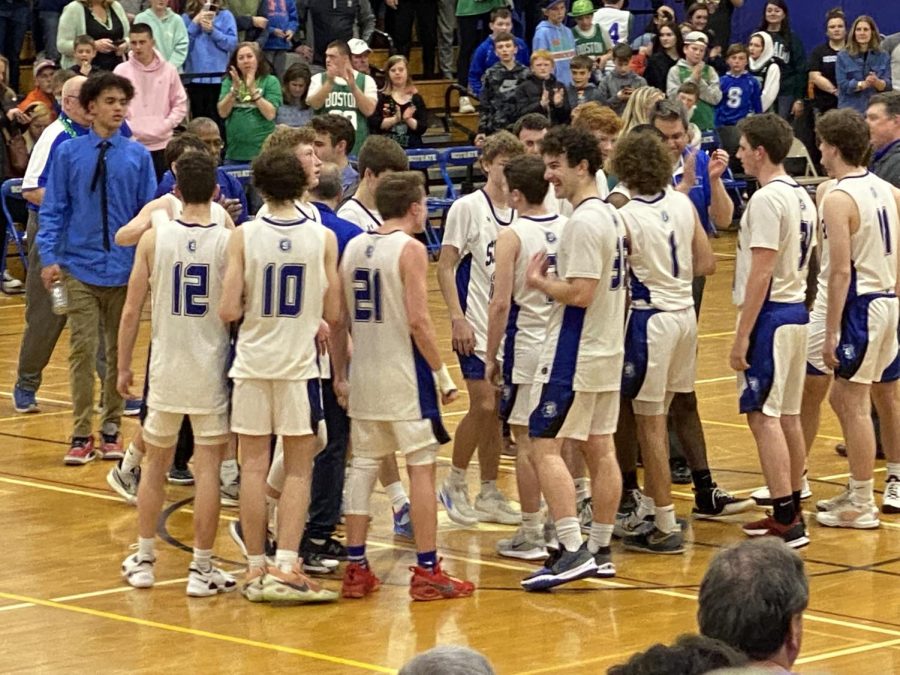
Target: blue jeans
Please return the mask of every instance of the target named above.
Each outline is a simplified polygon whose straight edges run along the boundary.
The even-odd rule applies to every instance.
[[[0,4],[0,53],[8,59],[9,63],[8,79],[10,88],[18,92],[19,82],[19,55],[21,51],[26,33],[30,25],[30,9],[28,4]]]
[[[58,63],[60,58],[60,54],[57,47],[57,36],[60,13],[55,11],[39,11],[39,19],[42,27],[44,40],[44,51],[45,57]]]
[[[321,390],[328,438],[327,446],[315,457],[311,487],[309,513],[305,536],[316,539],[326,539],[332,535],[340,517],[345,472],[346,456],[349,437],[349,419],[344,410],[338,403],[332,387],[332,380],[323,378]]]

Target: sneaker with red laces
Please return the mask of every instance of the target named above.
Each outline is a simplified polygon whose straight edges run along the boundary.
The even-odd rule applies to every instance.
[[[94,448],[94,440],[92,436],[87,437],[73,437],[70,447],[64,458],[65,465],[83,465],[95,459],[97,454]]]
[[[771,513],[767,512],[767,516],[762,519],[744,524],[742,529],[746,535],[751,537],[768,536],[775,536],[783,539],[786,544],[793,548],[799,548],[809,544],[809,540],[803,520],[798,514],[790,524],[785,525],[778,522]]]
[[[413,600],[422,601],[468,597],[473,594],[475,587],[472,582],[457,579],[445,574],[439,563],[431,570],[417,566],[409,567],[413,574],[410,587],[410,595]]]
[[[118,461],[124,457],[124,453],[121,440],[118,434],[101,434],[102,440],[99,451],[102,460],[113,460]]]
[[[378,590],[380,586],[380,581],[367,565],[356,563],[350,563],[347,567],[344,574],[342,586],[342,597],[348,598],[358,599]]]

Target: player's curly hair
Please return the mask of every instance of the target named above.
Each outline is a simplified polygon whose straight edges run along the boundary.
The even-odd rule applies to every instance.
[[[278,148],[265,149],[254,159],[251,165],[252,173],[252,183],[267,201],[288,202],[301,198],[308,184],[308,179],[301,163],[292,149]]]
[[[293,152],[297,146],[303,144],[310,145],[314,145],[316,138],[316,132],[311,126],[295,127],[279,124],[275,129],[265,140],[262,146],[262,150],[274,150],[278,149]]]
[[[597,132],[613,136],[617,135],[623,126],[623,120],[610,108],[593,101],[577,106],[577,115],[574,115],[573,127],[582,129],[592,132]]]
[[[575,167],[582,161],[586,161],[589,173],[592,177],[601,166],[601,155],[598,144],[592,135],[584,129],[572,127],[558,126],[550,129],[544,138],[541,145],[542,156],[565,156],[569,167]]]
[[[822,141],[837,148],[844,161],[853,166],[866,166],[870,150],[870,133],[868,125],[862,116],[855,110],[848,108],[841,108],[828,111],[816,121],[816,134]]]
[[[671,153],[665,143],[655,133],[632,132],[620,138],[614,148],[611,160],[611,168],[614,175],[635,194],[652,195],[662,191],[671,184],[673,165]]]
[[[518,138],[508,131],[502,130],[489,135],[485,140],[482,150],[482,161],[492,163],[498,156],[502,155],[509,158],[518,155],[524,154],[524,145]]]

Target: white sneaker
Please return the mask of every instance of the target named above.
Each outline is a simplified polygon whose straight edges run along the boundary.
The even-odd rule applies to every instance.
[[[827,512],[835,509],[850,501],[851,495],[849,484],[841,493],[829,499],[818,500],[816,504],[816,508],[818,512]]]
[[[128,556],[123,562],[121,568],[121,573],[124,580],[133,587],[138,588],[149,588],[153,586],[155,580],[153,568],[156,559],[140,559],[138,552]]]
[[[467,96],[461,96],[459,99],[459,112],[462,114],[471,114],[475,112],[475,109],[469,97]]]
[[[537,536],[530,535],[525,531],[524,527],[519,527],[514,536],[510,539],[502,539],[497,542],[497,548],[498,554],[505,557],[526,560],[541,560],[547,557],[547,553],[545,545],[544,538],[542,533]]]
[[[131,505],[137,505],[137,495],[140,479],[140,467],[135,467],[129,471],[121,470],[121,460],[117,465],[111,468],[107,475],[107,483],[125,502]]]
[[[760,506],[771,506],[772,504],[771,495],[768,487],[765,486],[751,493],[750,497]],[[806,472],[802,478],[800,499],[803,500],[810,498],[812,494]]]
[[[471,526],[478,523],[478,516],[470,504],[469,500],[467,487],[465,484],[457,485],[448,479],[445,479],[438,494],[438,498],[445,508],[450,519],[458,524],[465,526]]]
[[[577,514],[581,528],[582,533],[589,534],[593,520],[592,505],[592,501],[590,497],[580,500],[577,505]]]
[[[2,275],[2,287],[5,292],[10,293],[17,293],[22,291],[22,282],[14,277],[5,269]],[[469,112],[474,112],[474,108],[473,110]]]
[[[879,527],[878,508],[873,500],[859,505],[851,499],[828,511],[816,513],[816,519],[819,524],[829,527],[837,527],[859,529],[874,529]]]
[[[487,493],[481,492],[476,498],[474,505],[474,510],[479,521],[484,522],[493,522],[508,525],[517,525],[521,523],[521,513],[511,505],[505,495],[498,490]]]
[[[895,514],[900,513],[900,478],[893,475],[888,475],[886,479],[882,505],[882,511],[886,514]]]
[[[202,571],[192,562],[189,568],[189,575],[186,590],[187,595],[193,597],[206,597],[237,590],[237,583],[234,577],[218,568],[211,566],[209,570]]]
[[[236,507],[239,505],[240,485],[239,479],[226,485],[220,483],[220,505],[226,507]]]

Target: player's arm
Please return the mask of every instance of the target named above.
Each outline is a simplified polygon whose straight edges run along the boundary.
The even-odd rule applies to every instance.
[[[715,273],[717,262],[708,236],[703,228],[696,210],[692,209],[694,217],[694,232],[692,242],[693,273],[695,277],[711,275]]]
[[[138,214],[116,232],[115,237],[115,243],[120,246],[132,246],[136,245],[144,233],[153,227],[152,218],[153,211],[162,210],[168,218],[172,218],[169,199],[166,195],[149,202],[142,207]]]
[[[409,330],[415,345],[434,373],[438,382],[442,397],[442,402],[448,403],[455,398],[456,387],[449,375],[440,355],[435,332],[428,309],[427,286],[427,271],[428,261],[425,247],[419,241],[410,241],[404,247],[399,260],[399,269],[404,289],[404,303],[407,315]]]
[[[243,315],[244,265],[244,229],[236,229],[229,238],[226,254],[226,269],[223,284],[221,304],[218,311],[220,319],[226,323],[239,320]]]
[[[728,167],[729,161],[729,156],[727,152],[721,149],[717,149],[710,156],[708,167],[708,175],[711,194],[709,210],[710,221],[718,228],[726,228],[731,225],[734,212],[734,204],[725,187],[722,177]]]
[[[331,332],[329,348],[331,363],[332,385],[339,404],[346,409],[348,401],[348,366],[350,358],[350,346],[349,332],[350,328],[349,311],[344,293],[339,294],[339,320]],[[343,268],[339,276],[343,277]]]
[[[495,268],[493,292],[488,305],[488,321],[486,355],[486,380],[491,381],[495,380],[497,373],[497,355],[508,321],[515,276],[515,262],[520,251],[520,239],[513,230],[505,229],[499,235],[495,249]]]
[[[836,349],[840,335],[841,323],[851,279],[851,262],[850,241],[852,234],[854,219],[858,221],[858,210],[852,198],[842,191],[832,191],[825,198],[823,204],[823,218],[828,228],[829,271],[825,328],[825,342],[823,348],[823,360],[828,367],[835,368],[838,364]]]
[[[751,250],[751,263],[745,290],[744,302],[741,308],[735,339],[729,361],[732,369],[738,371],[742,371],[750,368],[746,356],[749,346],[749,338],[766,298],[771,280],[777,260],[778,250],[754,246]]]
[[[155,233],[151,232],[138,243],[134,264],[129,278],[125,303],[121,315],[118,336],[118,351],[117,364],[118,370],[117,389],[122,396],[130,397],[129,387],[133,384],[133,374],[131,368],[133,352],[139,328],[140,316],[149,288],[149,283],[155,248]]]
[[[460,302],[456,286],[455,271],[460,258],[460,251],[456,246],[444,244],[441,248],[437,271],[438,283],[450,316],[451,324],[452,347],[454,351],[467,356],[472,353],[475,347],[475,335],[472,327],[466,318]]]
[[[342,292],[340,279],[337,272],[338,254],[336,237],[331,230],[325,229],[325,238],[324,264],[327,286],[323,300],[323,317],[332,330],[339,324],[341,310],[340,305]]]
[[[548,275],[548,259],[546,253],[538,253],[533,256],[527,268],[526,279],[528,285],[551,297],[555,301],[562,304],[585,308],[589,306],[593,301],[599,281],[595,278],[583,278],[577,277],[562,279]]]

